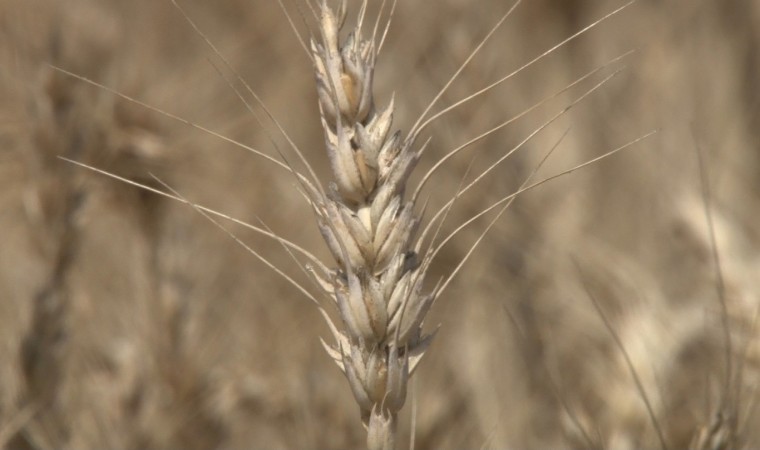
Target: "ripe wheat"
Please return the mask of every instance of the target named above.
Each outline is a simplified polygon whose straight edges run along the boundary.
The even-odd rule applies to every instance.
[[[362,421],[368,429],[368,447],[374,449],[395,449],[396,418],[406,399],[408,380],[432,339],[432,335],[423,335],[422,328],[424,318],[436,296],[436,291],[424,293],[423,285],[430,257],[419,258],[420,247],[416,237],[419,220],[415,208],[415,198],[404,200],[407,182],[420,156],[413,138],[402,139],[400,132],[392,132],[393,102],[383,108],[377,106],[373,97],[373,77],[379,44],[374,39],[366,40],[362,37],[363,13],[359,18],[356,29],[343,41],[339,35],[348,11],[344,0],[338,12],[332,11],[324,1],[320,5],[320,43],[312,41],[311,48],[316,68],[319,103],[327,150],[335,182],[330,184],[326,193],[305,185],[322,234],[338,266],[328,273],[311,272],[318,283],[336,304],[345,328],[340,331],[327,317],[336,345],[324,346],[346,376],[361,412]]]
[[[177,121],[183,135],[188,126],[209,136],[245,149],[293,183],[305,196],[308,205],[300,205],[305,217],[312,212],[332,258],[329,262],[318,260],[310,246],[301,246],[263,225],[254,226],[192,202],[179,192],[187,187],[173,187],[157,177],[142,183],[108,173],[125,161],[100,166],[101,160],[91,156],[99,153],[102,143],[96,139],[87,153],[62,152],[80,161],[70,161],[136,186],[190,205],[213,221],[248,251],[312,301],[325,320],[332,335],[330,342],[321,342],[329,357],[319,355],[318,365],[332,358],[347,379],[349,388],[360,411],[359,418],[367,430],[362,430],[351,409],[351,420],[345,428],[336,425],[330,432],[346,436],[345,441],[354,442],[353,426],[370,448],[402,447],[399,438],[406,430],[398,415],[406,402],[410,377],[419,367],[424,354],[433,364],[438,356],[430,354],[431,344],[444,345],[441,351],[450,354],[447,357],[453,372],[458,374],[477,373],[468,394],[489,396],[503,384],[506,390],[520,391],[519,380],[507,376],[492,384],[484,382],[492,373],[474,371],[470,353],[477,346],[468,342],[468,336],[455,335],[455,342],[469,351],[450,352],[446,340],[466,321],[458,317],[434,339],[435,327],[427,333],[422,329],[429,312],[488,232],[517,196],[550,180],[589,165],[638,142],[638,139],[589,161],[539,181],[532,181],[538,169],[568,133],[559,137],[555,146],[536,165],[517,191],[493,200],[473,188],[495,172],[497,167],[517,152],[533,143],[538,136],[619,73],[615,72],[583,92],[538,126],[517,134],[523,136],[515,146],[488,148],[499,152],[486,169],[476,169],[473,181],[467,180],[470,171],[456,170],[455,177],[462,177],[456,193],[444,199],[441,207],[426,215],[428,203],[424,202],[423,190],[444,165],[450,164],[453,157],[470,149],[485,138],[589,80],[628,54],[609,61],[566,85],[565,87],[432,161],[432,168],[421,174],[419,184],[412,185],[411,180],[418,163],[427,163],[422,156],[435,156],[425,133],[432,123],[480,95],[493,92],[492,89],[586,32],[625,6],[578,30],[578,23],[573,23],[573,30],[578,30],[534,58],[531,48],[529,62],[461,100],[451,102],[439,111],[432,111],[466,66],[512,12],[518,0],[475,47],[404,135],[392,125],[397,111],[413,109],[405,95],[403,105],[390,98],[375,100],[373,93],[374,70],[391,21],[384,23],[380,12],[374,22],[368,19],[369,2],[308,1],[302,4],[311,9],[318,29],[309,44],[301,38],[301,44],[316,75],[316,97],[320,114],[298,118],[321,124],[324,138],[324,150],[319,145],[311,146],[309,153],[301,151],[254,90],[245,83],[221,53],[180,8],[180,14],[172,10],[173,17],[184,16],[227,67],[219,73],[233,72],[236,81],[227,80],[226,92],[234,91],[250,113],[262,109],[291,147],[282,150],[275,145],[279,159],[221,133],[182,118],[192,113],[173,115],[134,99],[117,89],[111,89],[84,77],[85,74],[100,80],[101,77],[64,61],[55,63],[72,69],[73,73],[58,68],[59,73],[43,68],[59,79],[63,72],[109,92],[97,92],[115,103],[124,99]],[[537,274],[559,278],[560,293],[530,292],[530,300],[540,315],[533,324],[515,320],[517,330],[533,334],[539,346],[526,345],[519,351],[536,353],[529,356],[540,363],[529,366],[526,377],[537,380],[530,395],[558,398],[562,405],[545,399],[532,399],[524,411],[522,406],[500,399],[521,423],[529,420],[532,408],[544,416],[526,429],[494,440],[497,446],[525,444],[520,439],[536,439],[534,442],[547,442],[550,439],[570,447],[573,438],[580,440],[579,447],[635,448],[658,445],[684,447],[691,442],[692,449],[739,447],[751,416],[743,406],[739,409],[742,388],[750,383],[742,380],[742,368],[734,360],[743,361],[755,348],[748,345],[730,345],[732,340],[739,344],[744,342],[729,329],[729,314],[732,322],[754,332],[754,323],[747,324],[747,314],[724,300],[723,314],[726,349],[719,363],[725,365],[724,385],[717,408],[708,408],[709,416],[696,423],[687,422],[686,430],[674,429],[683,422],[674,419],[674,406],[681,397],[667,394],[656,396],[656,388],[676,386],[672,378],[682,366],[678,361],[695,343],[712,342],[714,337],[699,320],[704,315],[697,301],[686,306],[668,306],[672,300],[642,281],[625,263],[631,261],[623,255],[609,252],[594,260],[594,250],[603,246],[591,239],[578,241],[586,260],[582,272],[555,270],[551,263],[531,274],[521,274],[515,284],[530,286]],[[108,442],[111,447],[181,446],[184,441],[174,435],[193,428],[197,417],[202,425],[196,432],[208,437],[192,443],[199,447],[221,446],[233,434],[231,423],[250,420],[245,406],[236,407],[244,397],[265,416],[273,411],[286,411],[282,416],[292,416],[287,410],[269,406],[265,394],[257,396],[255,387],[234,385],[234,377],[219,376],[210,363],[179,337],[177,346],[162,346],[162,341],[148,341],[146,352],[141,347],[128,347],[122,354],[107,354],[103,361],[95,360],[92,373],[127,373],[125,387],[117,391],[110,403],[103,401],[103,406],[117,405],[103,427],[107,440],[98,441],[98,434],[79,425],[93,422],[90,409],[75,405],[79,384],[63,377],[51,376],[49,366],[64,373],[72,367],[79,367],[78,360],[54,349],[73,347],[82,354],[90,354],[70,345],[64,337],[69,333],[76,335],[66,316],[76,314],[83,296],[68,285],[72,269],[79,260],[79,241],[87,239],[87,232],[68,215],[79,207],[78,195],[65,196],[61,204],[70,205],[61,216],[63,248],[52,283],[38,298],[34,321],[26,338],[23,358],[28,403],[19,402],[18,418],[0,426],[0,446],[6,442],[24,442],[25,439],[40,447],[76,446],[76,442]],[[94,136],[108,136],[113,130],[98,128],[95,112],[67,127],[72,104],[89,105],[90,98],[71,94],[69,85],[75,85],[75,80],[48,86],[40,103],[50,100],[51,121],[61,129],[48,125],[52,138],[40,142],[56,142],[54,154],[58,148],[80,149],[81,123],[96,122]],[[649,295],[648,301],[631,306],[631,292],[617,295],[625,313],[621,324],[609,307],[607,290],[598,302],[594,295],[597,285],[571,293],[576,279],[614,273],[620,277],[604,285],[617,288],[625,284],[623,281],[638,280],[631,283]],[[445,246],[465,241],[460,233],[486,214],[492,214],[488,225],[479,231],[464,250],[455,253],[455,265],[446,271],[439,282],[430,283],[434,262]],[[468,446],[489,434],[483,429],[513,424],[483,407],[482,399],[469,399],[463,404],[483,409],[465,411],[467,420],[443,419],[444,425],[462,422],[462,427],[449,434],[456,434],[467,427],[481,427],[481,433],[474,433]],[[296,263],[290,265],[272,262],[275,258],[257,245],[250,245],[217,222],[212,215],[248,228],[283,247]],[[561,310],[564,297],[590,297],[598,315],[592,311],[590,319],[579,312],[584,306],[563,310],[559,322],[550,311]],[[541,386],[542,365],[556,358],[567,372],[577,371],[581,375],[561,377]],[[144,180],[152,153],[136,151],[137,159],[127,150],[128,172]],[[305,415],[318,416],[307,405],[308,394],[292,388],[284,405]],[[487,305],[482,308],[492,315],[492,304],[485,304],[484,288],[470,278],[463,283],[470,304]],[[296,363],[291,342],[280,338],[260,353],[267,355],[271,352]],[[61,171],[58,190],[62,184],[78,193],[95,191],[90,187],[81,188],[79,178],[86,179],[88,175],[75,170],[76,178]],[[156,374],[136,368],[154,353],[161,359],[167,353],[169,362],[161,366],[167,372]],[[144,253],[160,261],[160,250],[155,250],[162,236],[153,234],[155,229],[137,228],[146,248],[153,248],[156,254]],[[533,226],[557,219],[571,223],[576,214],[549,207],[546,216],[529,223]],[[593,335],[600,347],[612,348],[613,351],[585,351],[583,361],[576,354],[587,335]],[[181,336],[179,331],[186,326],[185,303],[176,309],[183,314],[171,315],[171,337]],[[477,349],[486,355],[485,361],[499,360],[502,343],[489,335],[491,346]],[[233,316],[250,303],[249,290],[239,289],[229,313]],[[318,158],[328,159],[332,172],[328,177],[319,177],[308,164]],[[454,210],[474,196],[472,204],[481,209],[466,217]],[[699,254],[707,254],[711,247],[717,260],[717,243],[697,238]],[[285,269],[302,270],[305,280],[313,282],[314,290],[288,274]],[[248,431],[248,445],[276,446]],[[714,362],[710,352],[700,348],[699,368]],[[159,395],[151,397],[152,392],[169,390],[178,400],[168,403]],[[688,234],[692,225],[702,220],[688,215],[680,217]],[[555,425],[546,441],[532,435],[544,433],[546,422]],[[450,213],[458,222],[451,232],[442,224]],[[126,148],[144,150],[138,137],[128,141]],[[266,426],[287,435],[292,424]],[[416,373],[434,383],[439,372]],[[483,319],[475,327],[488,327],[488,333],[496,322]],[[147,420],[154,428],[138,429],[134,423]],[[158,404],[164,421],[154,420],[156,411],[149,408]],[[44,405],[55,404],[66,395],[59,412]],[[142,295],[146,305],[163,296]],[[649,344],[659,341],[668,342],[653,352]],[[338,445],[326,438],[313,446]],[[317,333],[299,332],[313,341],[315,346]],[[331,402],[339,391],[324,389]],[[133,214],[141,205],[136,202],[124,215]],[[547,334],[556,333],[560,336],[555,345]],[[501,290],[497,295],[516,296],[512,291]],[[504,277],[500,267],[491,276]],[[220,301],[220,296],[208,295],[212,302]],[[290,15],[287,18],[295,31],[296,23]],[[307,168],[303,173],[295,166],[302,163]],[[290,316],[277,327],[290,325]],[[247,376],[257,369],[242,368]],[[695,278],[710,279],[697,271]],[[640,186],[632,184],[631,197]],[[487,208],[477,202],[493,201]],[[541,411],[539,405],[545,400],[548,406]],[[315,75],[304,71],[304,80]],[[569,280],[561,278],[563,273],[570,272]],[[152,263],[141,264],[149,272]],[[183,346],[194,350],[182,354]],[[229,204],[218,203],[219,208],[228,208]],[[573,334],[572,327],[585,328]],[[600,133],[596,123],[592,134]],[[50,165],[70,169],[66,164]],[[236,85],[243,85],[245,90],[237,90]],[[235,271],[229,262],[226,270]],[[502,111],[491,116],[501,118]],[[412,423],[412,435],[418,428]],[[494,243],[504,236],[494,236]],[[141,163],[135,170],[135,159]],[[274,309],[270,301],[265,307]],[[393,58],[383,60],[392,64]]]
[[[336,11],[324,0],[317,5],[318,37],[311,41],[310,52],[316,75],[318,99],[327,153],[334,180],[325,189],[305,157],[255,93],[238,75],[239,80],[279,128],[308,170],[309,177],[297,172],[286,159],[282,162],[241,143],[153,107],[62,68],[57,70],[109,91],[118,96],[241,147],[293,173],[315,216],[320,231],[334,259],[334,267],[319,261],[313,254],[268,229],[248,224],[191,202],[160,179],[153,177],[171,194],[68,159],[62,159],[139,187],[191,205],[314,302],[331,330],[335,343],[322,345],[344,374],[360,410],[369,449],[395,449],[398,414],[407,399],[407,384],[436,333],[423,334],[424,316],[488,232],[520,193],[608,157],[650,136],[651,132],[589,161],[530,185],[531,178],[552,151],[548,153],[517,192],[508,195],[470,218],[436,244],[442,221],[457,199],[538,134],[620,72],[608,76],[536,128],[460,190],[436,212],[419,234],[420,220],[416,205],[423,187],[448,159],[587,79],[630,53],[622,55],[578,78],[558,92],[450,151],[425,174],[409,198],[405,198],[407,183],[428,143],[417,145],[419,134],[438,118],[474,98],[483,95],[629,5],[622,6],[585,27],[497,81],[426,118],[432,107],[475,55],[515,9],[519,0],[505,13],[428,106],[406,137],[392,129],[394,100],[384,107],[377,105],[372,93],[376,59],[390,21],[379,36],[379,15],[369,38],[363,37],[368,1],[362,1],[353,30],[341,33],[349,12],[346,0],[341,0]],[[209,216],[214,215],[233,221],[280,242],[288,252],[294,251],[310,260],[306,267],[317,285],[338,311],[342,330],[309,291]],[[424,283],[427,270],[442,247],[477,219],[499,207],[499,211],[452,272],[426,293]],[[171,1],[230,69],[230,65],[174,0]],[[236,90],[242,102],[253,112],[247,100]]]

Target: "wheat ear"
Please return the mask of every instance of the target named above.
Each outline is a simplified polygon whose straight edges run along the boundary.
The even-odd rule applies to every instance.
[[[337,345],[325,347],[348,379],[368,435],[368,447],[372,449],[394,449],[397,416],[405,401],[408,379],[433,338],[422,334],[422,322],[434,298],[434,293],[422,293],[426,265],[420,263],[414,248],[418,219],[414,200],[404,200],[406,183],[419,158],[419,151],[413,149],[413,139],[401,139],[400,131],[391,132],[394,108],[392,99],[386,108],[376,108],[372,92],[374,66],[378,48],[374,38],[366,40],[361,37],[362,10],[356,28],[343,40],[339,35],[346,17],[346,2],[342,1],[337,12],[322,1],[319,10],[319,40],[312,40],[311,47],[316,73],[319,104],[327,151],[334,179],[324,194],[311,190],[309,194],[320,230],[335,260],[336,268],[325,278],[312,272],[335,303],[344,326],[342,330],[330,326]]]

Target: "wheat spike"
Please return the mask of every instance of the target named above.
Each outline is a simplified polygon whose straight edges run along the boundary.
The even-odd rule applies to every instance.
[[[400,132],[391,132],[394,107],[392,99],[384,109],[376,106],[372,92],[374,69],[378,47],[374,39],[365,40],[360,34],[366,3],[362,5],[357,26],[342,40],[340,32],[346,18],[345,0],[336,12],[324,2],[320,3],[319,17],[320,39],[311,42],[323,130],[334,181],[313,205],[320,230],[332,253],[336,266],[328,280],[318,279],[319,284],[328,284],[344,325],[343,331],[331,328],[338,346],[326,348],[345,374],[361,411],[362,420],[368,430],[368,448],[394,448],[397,415],[406,400],[407,380],[433,337],[422,334],[422,323],[434,297],[432,293],[423,293],[424,268],[413,249],[419,220],[414,201],[404,199],[407,181],[419,158],[419,150],[414,149],[412,140],[401,138]]]

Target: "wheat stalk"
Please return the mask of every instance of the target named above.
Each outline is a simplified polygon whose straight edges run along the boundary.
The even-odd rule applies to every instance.
[[[303,185],[317,219],[321,233],[334,258],[335,268],[327,273],[310,272],[337,307],[344,328],[339,330],[325,314],[336,345],[323,345],[347,378],[367,430],[369,448],[394,448],[397,416],[405,401],[408,381],[435,335],[424,335],[422,326],[427,312],[482,239],[482,235],[450,275],[430,292],[424,292],[423,283],[429,264],[443,245],[472,220],[467,221],[439,244],[421,252],[422,242],[441,216],[446,214],[460,194],[469,189],[526,142],[615,75],[610,75],[539,127],[515,148],[507,152],[441,208],[418,237],[416,233],[420,219],[415,209],[421,188],[440,164],[434,166],[424,177],[410,199],[404,199],[407,182],[426,145],[415,150],[415,142],[421,131],[436,118],[505,80],[511,75],[423,121],[425,115],[483,44],[512,12],[511,8],[477,47],[423,113],[406,139],[398,131],[391,133],[394,102],[383,108],[375,106],[372,85],[378,47],[374,31],[370,39],[364,39],[361,33],[367,2],[363,2],[355,28],[342,40],[340,33],[346,18],[346,2],[342,1],[337,13],[322,0],[319,11],[320,41],[312,40],[311,49],[316,75],[321,121],[334,181],[325,192]],[[474,218],[506,202],[500,212],[483,233],[487,232],[518,194],[512,194]],[[449,153],[441,163],[463,148],[506,125],[508,121]],[[526,187],[527,179],[519,193],[543,182]]]
[[[354,28],[344,37],[340,37],[347,15],[346,1],[342,0],[337,11],[321,1],[317,6],[319,33],[307,49],[315,68],[321,121],[334,181],[324,188],[303,155],[252,89],[238,76],[239,80],[272,120],[308,169],[308,176],[297,172],[279,151],[284,163],[252,148],[64,70],[58,70],[245,149],[293,174],[316,216],[318,225],[334,260],[326,265],[307,251],[264,228],[242,224],[281,243],[289,253],[294,251],[310,260],[309,273],[337,309],[342,327],[338,327],[324,309],[318,306],[331,331],[335,344],[322,344],[346,376],[360,410],[369,448],[394,448],[398,415],[406,400],[407,383],[435,335],[422,333],[425,314],[516,196],[547,181],[593,163],[646,138],[648,134],[599,157],[531,185],[526,181],[519,189],[468,220],[434,246],[441,222],[456,200],[522,146],[614,76],[608,76],[541,125],[463,188],[433,216],[421,233],[416,232],[421,219],[416,205],[421,189],[440,166],[452,156],[507,125],[546,101],[542,101],[448,153],[424,176],[409,198],[405,197],[407,183],[426,146],[414,145],[423,130],[443,115],[500,84],[627,6],[621,7],[579,31],[496,82],[427,117],[432,108],[470,60],[517,6],[519,0],[498,22],[426,108],[405,139],[399,131],[392,131],[394,102],[379,108],[373,97],[373,76],[376,62],[385,34],[378,38],[378,22],[369,39],[361,36],[368,1],[363,1]],[[464,227],[501,205],[499,212],[451,274],[428,293],[424,287],[425,274],[438,251]],[[199,212],[211,220],[210,214],[236,220],[191,202],[157,179],[171,194],[86,166],[85,167],[193,206]],[[226,230],[240,244],[316,303],[317,299],[302,286]],[[562,89],[558,94],[576,85],[625,54],[592,71]],[[231,66],[185,14],[189,22],[232,71]],[[236,92],[249,110],[254,111],[237,89]],[[423,240],[430,244],[424,251]]]
[[[340,32],[346,18],[346,2],[342,1],[339,11],[334,11],[324,1],[320,5],[320,41],[312,40],[311,49],[316,71],[319,105],[327,150],[335,182],[325,192],[307,190],[322,235],[334,258],[336,267],[328,273],[311,272],[325,292],[335,303],[344,326],[342,330],[329,323],[336,345],[325,347],[347,378],[367,430],[367,446],[373,449],[394,449],[397,417],[406,399],[408,380],[433,338],[422,333],[423,320],[435,297],[435,292],[424,293],[423,283],[430,260],[421,261],[415,248],[418,217],[414,198],[404,200],[406,184],[420,156],[420,150],[414,150],[414,138],[402,139],[399,131],[391,132],[394,108],[393,101],[383,108],[376,107],[372,91],[372,85],[378,46],[374,38],[366,40],[361,36],[361,25],[366,6],[364,2],[356,28],[342,41]]]

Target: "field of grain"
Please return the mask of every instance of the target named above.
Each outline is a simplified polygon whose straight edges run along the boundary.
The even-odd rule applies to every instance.
[[[330,180],[312,64],[277,1],[256,0],[181,1],[182,8],[231,65],[227,66],[169,0],[0,0],[0,449],[361,448],[367,439],[348,383],[320,345],[331,335],[316,307],[296,289],[189,205],[161,197],[58,158],[64,157],[164,191],[163,182],[185,198],[291,240],[327,262],[329,254],[295,177],[229,141],[234,140],[278,158],[280,153],[303,170],[288,141],[295,141],[322,180]],[[438,448],[759,448],[757,391],[760,386],[760,332],[756,326],[760,296],[760,1],[639,0],[532,64],[492,90],[445,115],[422,134],[420,144],[431,138],[412,184],[449,151],[541,102],[536,108],[457,155],[438,170],[422,196],[427,218],[468,182],[517,145],[519,149],[455,202],[441,228],[443,235],[519,187],[551,148],[557,147],[534,177],[548,178],[657,130],[653,135],[612,156],[523,193],[491,229],[429,313],[424,329],[440,330],[413,378],[399,424],[399,448]],[[498,19],[515,4],[510,0],[399,0],[375,72],[374,97],[384,106],[395,93],[394,128],[405,133]],[[524,0],[443,94],[436,111],[504,77],[624,3],[607,0]],[[278,242],[228,221],[219,221],[241,240],[308,289],[314,288],[303,269]],[[495,215],[476,220],[441,250],[428,275],[430,285],[453,271]],[[317,29],[306,1],[283,1],[294,25],[305,38]],[[236,72],[249,83],[287,133],[288,139],[236,80]],[[602,86],[531,137],[542,125],[611,74]],[[382,2],[371,0],[368,16],[374,22]],[[98,88],[59,69],[105,85]],[[360,2],[348,0],[354,14]]]

